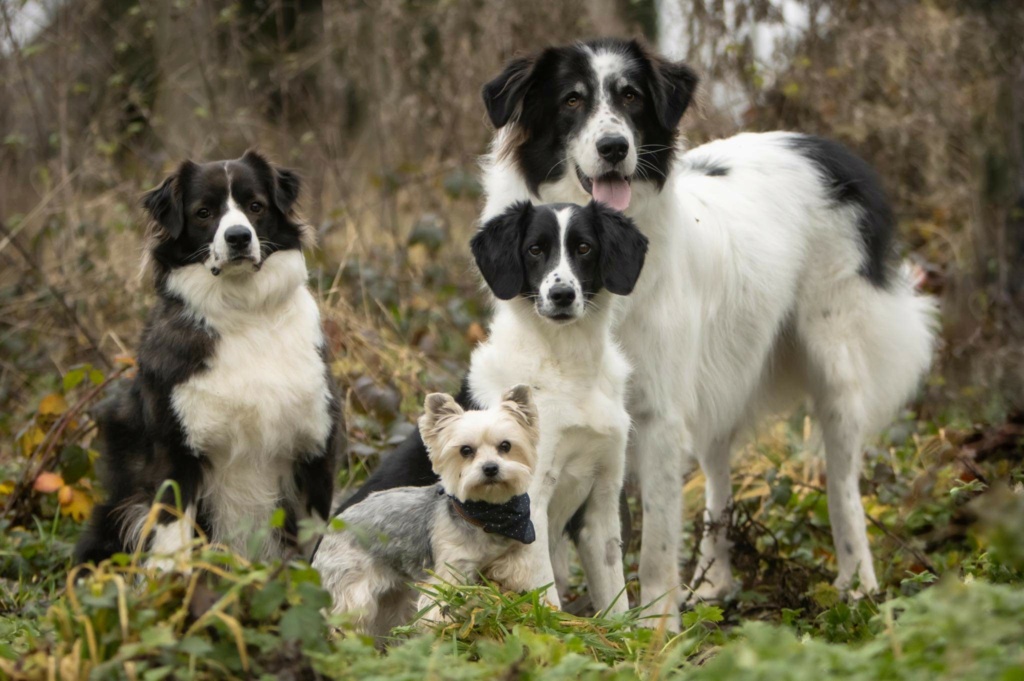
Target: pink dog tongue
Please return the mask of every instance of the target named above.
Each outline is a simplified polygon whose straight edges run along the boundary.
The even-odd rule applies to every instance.
[[[595,200],[605,204],[618,211],[624,211],[629,205],[631,198],[631,188],[628,182],[620,178],[600,178],[593,180],[592,195]]]

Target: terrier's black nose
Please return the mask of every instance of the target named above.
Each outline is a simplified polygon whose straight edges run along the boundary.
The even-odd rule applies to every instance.
[[[224,236],[226,243],[233,249],[241,249],[249,246],[252,239],[252,230],[246,226],[238,225],[229,227],[225,232]]]
[[[487,477],[495,477],[499,472],[499,465],[493,462],[483,465],[482,469],[484,473]]]
[[[597,141],[596,145],[599,155],[604,159],[613,164],[623,160],[627,156],[629,149],[629,142],[625,137],[616,135],[603,137]]]
[[[575,301],[576,295],[575,291],[573,287],[565,284],[557,284],[549,290],[549,298],[554,305],[558,307],[568,307]]]

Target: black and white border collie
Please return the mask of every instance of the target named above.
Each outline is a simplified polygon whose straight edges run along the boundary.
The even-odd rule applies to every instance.
[[[628,609],[621,555],[621,528],[618,501],[623,485],[630,420],[625,407],[630,365],[611,334],[615,302],[633,291],[644,264],[648,241],[626,216],[594,201],[584,207],[572,204],[532,205],[527,201],[516,203],[486,222],[470,242],[476,264],[496,299],[488,340],[473,350],[467,382],[470,401],[484,407],[495,407],[508,386],[523,383],[532,386],[539,416],[540,436],[536,468],[529,494],[538,542],[511,556],[523,558],[526,566],[510,572],[529,575],[534,579],[533,588],[551,584],[546,597],[556,606],[568,588],[568,547],[562,530],[572,524],[591,600],[598,611],[621,613]]]
[[[864,442],[887,424],[911,395],[930,364],[934,339],[934,302],[916,293],[904,271],[894,266],[894,218],[876,174],[867,164],[833,141],[792,133],[742,134],[683,152],[676,131],[698,79],[687,66],[662,59],[635,42],[608,39],[551,48],[513,62],[482,91],[487,110],[497,132],[483,170],[487,199],[482,218],[486,223],[515,201],[585,203],[593,198],[626,212],[651,242],[646,266],[633,294],[622,300],[615,332],[632,366],[629,412],[634,424],[628,463],[639,484],[644,512],[640,575],[642,603],[656,602],[672,627],[678,627],[675,606],[683,599],[678,566],[682,515],[681,492],[685,463],[696,458],[706,477],[706,532],[700,546],[698,597],[722,597],[734,588],[725,529],[731,502],[729,459],[735,440],[762,414],[787,408],[795,398],[810,397],[824,436],[829,509],[839,568],[837,586],[868,593],[877,587],[858,484]]]
[[[300,188],[298,176],[250,150],[241,159],[201,164],[187,162],[143,199],[152,221],[146,258],[155,278],[158,301],[148,318],[138,353],[138,372],[128,389],[112,397],[98,418],[105,445],[103,482],[109,498],[95,509],[90,528],[75,547],[78,561],[98,561],[117,553],[139,548],[167,556],[153,563],[169,568],[200,529],[212,541],[256,559],[274,558],[296,543],[298,521],[311,517],[328,518],[338,453],[345,443],[339,405],[325,359],[325,346],[317,304],[306,286],[307,272],[302,250],[311,237],[295,210]],[[142,536],[150,509],[164,480],[173,480],[180,488],[183,516],[163,511],[150,534]],[[285,527],[253,546],[277,507],[286,510]],[[168,492],[158,501],[174,506],[174,495]]]

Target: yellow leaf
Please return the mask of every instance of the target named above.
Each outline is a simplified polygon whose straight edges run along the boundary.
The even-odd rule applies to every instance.
[[[43,472],[38,475],[33,484],[33,489],[39,492],[46,493],[51,493],[60,489],[64,486],[64,482],[62,478],[59,474],[50,472]]]
[[[43,398],[40,402],[38,409],[38,415],[60,415],[67,411],[68,406],[63,396],[57,393],[51,393]]]
[[[58,501],[62,507],[70,504],[73,499],[73,489],[67,485],[62,485],[59,489],[57,496]]]
[[[70,494],[66,504],[63,499],[61,502],[61,512],[63,515],[70,516],[77,521],[82,522],[89,516],[94,504],[92,497],[87,493],[80,490],[66,487],[65,489],[70,489]]]
[[[46,433],[43,429],[36,425],[32,425],[24,431],[20,439],[20,445],[22,450],[22,454],[26,457],[30,456],[36,449],[40,445],[45,441]]]
[[[14,490],[15,484],[13,481],[8,480],[0,482],[0,496],[5,496],[10,494]]]

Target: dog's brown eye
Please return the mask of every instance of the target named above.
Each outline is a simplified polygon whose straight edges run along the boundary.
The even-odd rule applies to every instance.
[[[572,109],[578,107],[582,100],[578,95],[572,94],[567,97],[565,101],[565,106]]]
[[[511,449],[512,444],[508,441],[503,441],[498,445],[498,450],[502,453],[508,453]]]
[[[252,202],[250,205],[250,211],[254,213],[258,213],[262,212],[263,208],[262,204],[258,202]]]
[[[635,101],[636,97],[635,93],[631,91],[626,91],[623,95],[624,101],[631,103]]]
[[[591,246],[586,243],[580,243],[577,248],[577,252],[581,255],[585,255],[591,252]]]
[[[464,445],[460,448],[460,452],[462,456],[466,457],[470,457],[475,453],[472,447]]]
[[[540,256],[542,252],[542,248],[538,245],[534,244],[529,247],[528,251],[530,255],[535,257]]]
[[[196,216],[200,219],[208,219],[211,215],[211,211],[206,208],[201,208],[196,212]]]

